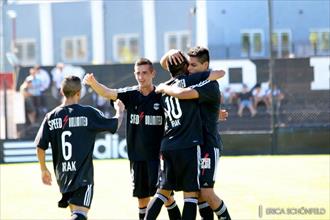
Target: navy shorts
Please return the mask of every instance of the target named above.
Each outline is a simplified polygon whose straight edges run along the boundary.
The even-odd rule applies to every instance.
[[[80,206],[88,208],[90,208],[92,201],[93,197],[94,185],[92,184],[88,184],[90,185],[83,186],[72,192],[62,193],[62,198],[58,203],[58,207],[62,208],[66,208],[69,204],[74,204],[72,205]]]
[[[157,184],[159,169],[159,160],[152,160],[148,161],[130,161],[130,169],[132,181],[133,191],[133,197],[142,198],[144,198],[152,196],[156,193],[157,188]]]
[[[189,192],[194,192],[199,191],[200,187],[199,180],[199,173],[200,151],[200,146],[194,146],[194,147],[183,149],[177,150],[161,151],[161,162],[160,169],[159,186],[161,189],[170,190]]]
[[[217,170],[219,158],[220,158],[220,153],[219,149],[214,147],[202,146],[201,149],[201,167],[200,182],[201,188],[213,188],[215,183]]]

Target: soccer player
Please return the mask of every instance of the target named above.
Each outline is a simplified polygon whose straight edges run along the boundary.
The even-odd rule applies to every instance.
[[[169,196],[173,190],[178,191],[183,191],[184,197],[184,205],[182,215],[182,220],[192,220],[196,218],[196,212],[198,193],[200,188],[199,181],[199,171],[200,149],[199,145],[202,144],[202,124],[199,112],[199,106],[197,100],[180,100],[172,96],[165,94],[162,97],[162,105],[165,111],[165,134],[162,140],[161,147],[161,165],[159,183],[159,189],[151,202],[149,203],[146,216],[146,220],[153,220],[157,218],[164,202],[166,202]],[[162,92],[162,87],[177,85],[183,87],[192,85],[206,79],[210,79],[209,72],[200,73],[190,77],[186,76],[188,63],[185,59],[183,63],[176,65],[172,63],[168,65],[168,69],[172,77],[171,80],[166,83],[159,85],[155,91]],[[218,71],[220,78],[224,75],[224,71]]]
[[[171,87],[167,86],[162,87],[162,92],[181,99],[199,99],[201,116],[203,125],[203,129],[204,143],[201,147],[201,153],[202,157],[201,162],[201,173],[200,180],[201,188],[199,196],[199,209],[201,217],[206,220],[213,220],[213,211],[215,212],[219,219],[227,220],[231,219],[227,209],[224,203],[215,193],[213,188],[215,183],[218,160],[223,149],[222,141],[218,132],[217,125],[220,103],[220,95],[219,86],[217,81],[207,81],[187,88]],[[188,50],[189,60],[189,65],[188,70],[191,76],[199,72],[205,71],[209,69],[209,52],[207,48],[197,46]],[[180,62],[184,59],[180,51],[170,51],[162,58],[161,62],[163,69],[167,68],[167,60],[170,59],[173,63]],[[228,114],[221,112],[223,114],[220,118],[228,116]]]
[[[62,199],[58,202],[58,206],[62,208],[70,207],[71,213],[71,220],[86,220],[88,212],[92,203],[94,182],[93,177],[93,168],[92,157],[96,134],[101,131],[109,131],[112,133],[116,132],[122,122],[124,106],[119,103],[115,103],[116,115],[112,119],[105,118],[101,112],[92,107],[78,104],[80,99],[81,83],[80,78],[73,76],[67,76],[62,83],[61,92],[64,96],[63,104],[54,109],[46,115],[35,139],[35,144],[37,147],[37,155],[41,170],[42,182],[47,185],[51,185],[52,179],[51,175],[45,163],[45,150],[51,145],[53,161],[53,165],[57,182],[62,194]]]
[[[128,156],[130,163],[130,169],[133,186],[133,197],[138,197],[139,219],[144,219],[147,206],[150,200],[150,197],[154,195],[157,189],[157,185],[159,166],[159,155],[161,139],[164,132],[164,112],[160,105],[161,94],[156,94],[153,82],[156,73],[151,61],[145,58],[139,58],[134,65],[134,75],[138,85],[119,89],[110,89],[98,82],[92,74],[87,74],[84,78],[84,83],[91,86],[98,94],[111,100],[119,99],[123,102],[127,111],[126,137],[127,141]],[[165,204],[170,220],[176,220],[181,219],[181,213],[173,197]]]

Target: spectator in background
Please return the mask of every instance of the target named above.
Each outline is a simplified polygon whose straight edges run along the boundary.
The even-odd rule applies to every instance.
[[[94,106],[96,106],[96,108],[103,112],[106,117],[109,117],[110,113],[110,102],[105,98],[101,96],[94,92],[92,95],[93,105]]]
[[[226,87],[222,93],[221,100],[221,104],[224,104],[226,106],[230,106],[233,102],[234,92],[232,92],[230,87]]]
[[[40,65],[35,65],[34,68],[36,72],[36,76],[41,82],[40,90],[41,94],[40,99],[41,111],[43,114],[47,112],[48,110],[46,106],[47,106],[46,99],[47,98],[45,92],[46,94],[46,90],[49,88],[51,80],[50,79],[49,73],[45,70],[40,67]]]
[[[263,88],[262,88],[260,83],[257,83],[252,91],[253,98],[253,102],[255,110],[257,111],[257,109],[258,105],[263,104],[267,107],[266,92]]]
[[[284,94],[281,91],[277,86],[278,85],[274,84],[269,83],[269,87],[266,91],[265,99],[268,107],[268,112],[271,112],[272,100],[273,99],[274,99],[275,103],[275,110],[277,114],[279,113],[279,109],[280,109],[281,102],[284,98]],[[272,87],[273,89],[273,98],[272,96]]]
[[[25,110],[30,124],[34,124],[35,123],[40,110],[40,106],[41,88],[41,82],[39,78],[37,78],[36,73],[37,75],[35,68],[30,68],[29,70],[29,74],[23,83],[20,88],[20,90],[24,97],[25,106]]]
[[[61,63],[57,63],[55,67],[51,70],[52,80],[52,94],[54,98],[60,102],[61,102],[62,97],[60,93],[61,84],[64,78],[64,64],[60,62]]]
[[[256,115],[256,111],[253,105],[253,98],[251,90],[250,92],[247,85],[245,84],[243,84],[241,92],[236,95],[238,95],[239,103],[238,115],[241,117],[242,117],[244,108],[246,108],[247,107],[250,111],[252,117],[254,117]]]
[[[34,124],[36,121],[36,116],[37,114],[35,106],[33,102],[32,94],[29,92],[29,88],[33,87],[32,86],[32,82],[31,78],[25,80],[20,87],[20,91],[24,98],[24,100],[25,112],[28,119],[27,122],[27,124]]]

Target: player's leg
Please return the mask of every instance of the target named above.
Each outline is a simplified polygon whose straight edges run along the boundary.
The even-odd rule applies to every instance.
[[[87,214],[90,208],[92,202],[94,189],[93,191],[93,184],[88,184],[90,185],[83,186],[79,188],[70,195],[72,196],[68,199],[69,205],[71,212],[71,219],[69,220],[87,220]]]
[[[80,206],[75,206],[77,205],[70,204],[71,216],[70,220],[87,220],[87,214],[89,210],[88,208]]]
[[[138,198],[138,202],[139,214],[139,219],[142,220],[144,219],[147,209],[148,204],[150,200],[150,197],[146,197],[144,198]]]
[[[200,196],[198,198],[198,205],[199,213],[203,220],[213,220],[214,218],[214,214],[212,209],[205,199],[201,199],[203,198]]]
[[[219,158],[220,156],[219,149],[207,146],[203,146],[202,150],[201,169],[201,174],[200,178],[201,188],[199,196],[199,201],[206,201],[210,208],[215,212],[219,219],[221,218],[226,220],[230,220],[230,217],[228,211],[225,206],[223,201],[218,197],[214,191],[214,186]],[[200,215],[205,219],[213,219],[213,212],[211,215],[210,210],[205,211],[204,216]]]
[[[157,189],[158,180],[159,170],[160,160],[149,160],[151,161],[147,161],[148,169],[148,179],[149,195],[152,196],[156,193]],[[171,195],[165,203],[165,207],[166,207],[168,212],[169,220],[176,220],[181,219],[181,214],[179,209],[175,201],[173,196],[174,194],[172,193]]]
[[[176,177],[178,180],[178,185],[181,186],[184,192],[184,204],[182,214],[182,220],[192,220],[196,219],[197,210],[198,196],[199,188],[200,190],[199,177],[200,169],[199,164],[201,156],[200,146],[193,146],[192,148],[188,148],[181,151],[177,160],[180,160],[180,167],[178,168],[178,172]]]
[[[169,220],[181,220],[181,213],[179,207],[178,207],[173,195],[174,195],[173,191],[171,195],[168,199],[166,203],[165,201],[165,207],[166,207],[168,212]]]
[[[148,169],[148,165],[146,161],[130,161],[130,169],[132,181],[133,191],[133,197],[137,197],[138,199],[139,220],[144,219],[148,203],[149,203],[150,199],[150,191],[149,180]],[[156,189],[155,185],[154,187],[154,192],[152,193],[155,193]]]
[[[174,166],[172,163],[173,152],[171,151],[163,151],[162,153],[161,151],[161,156],[159,172],[159,176],[160,176],[158,185],[159,189],[158,188],[157,192],[153,198],[150,202],[147,209],[146,218],[144,218],[148,220],[152,220],[156,219],[159,214],[164,203],[166,203],[171,194],[173,189],[175,185]]]
[[[146,214],[145,219],[146,220],[153,220],[157,219],[158,216],[164,203],[166,203],[171,194],[172,191],[170,190],[158,189],[157,192],[153,198],[148,205]]]
[[[192,220],[196,219],[197,211],[198,196],[198,192],[197,191],[195,192],[184,192],[184,204],[182,214],[182,220]]]

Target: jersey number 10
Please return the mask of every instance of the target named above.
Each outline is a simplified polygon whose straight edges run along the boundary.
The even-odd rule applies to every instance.
[[[165,99],[166,107],[165,111],[169,117],[170,121],[172,121],[178,119],[182,116],[182,112],[178,98],[170,96],[167,96]]]

